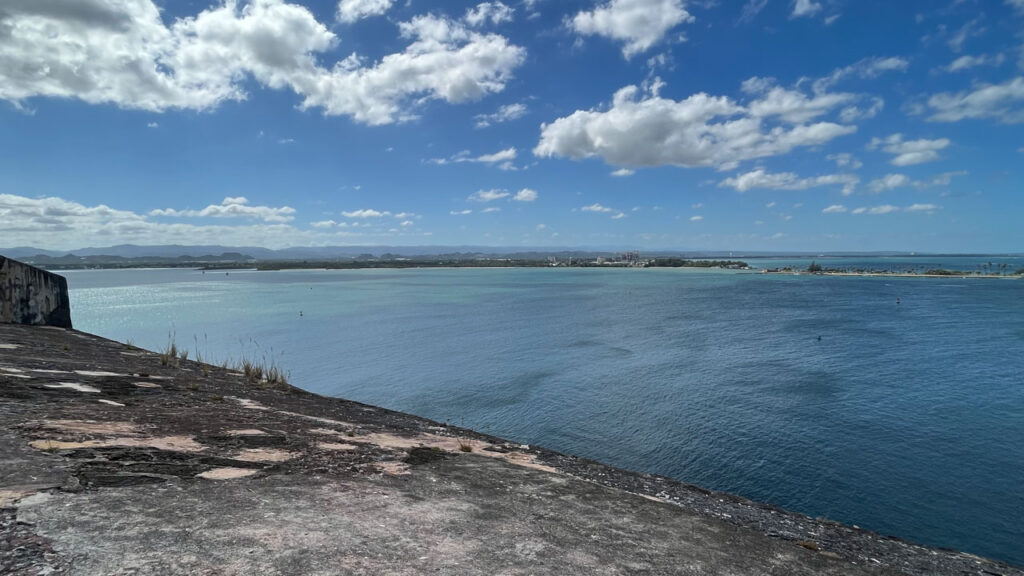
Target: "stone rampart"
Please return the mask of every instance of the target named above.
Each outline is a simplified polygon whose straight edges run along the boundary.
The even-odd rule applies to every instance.
[[[0,255],[0,323],[7,323],[54,326],[72,329],[67,283],[65,277],[4,257]]]

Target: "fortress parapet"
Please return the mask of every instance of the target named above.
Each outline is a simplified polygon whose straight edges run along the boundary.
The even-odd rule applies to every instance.
[[[72,328],[67,282],[64,277],[5,257],[0,255],[0,323],[43,325],[67,328]]]

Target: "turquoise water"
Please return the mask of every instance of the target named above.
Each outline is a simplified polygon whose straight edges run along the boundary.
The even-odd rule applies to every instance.
[[[1024,285],[1021,280],[812,277],[681,269],[439,269],[203,273],[185,270],[68,271],[75,327],[152,349],[162,349],[172,331],[179,346],[197,347],[208,358],[266,355],[288,369],[293,383],[312,391],[389,407],[633,469],[660,474],[927,544],[952,547],[1024,565]]]

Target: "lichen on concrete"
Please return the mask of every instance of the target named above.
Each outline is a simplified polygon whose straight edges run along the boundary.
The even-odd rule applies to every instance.
[[[285,385],[256,385],[223,369],[188,362],[164,367],[156,353],[123,354],[126,346],[79,332],[0,324],[0,341],[17,346],[0,352],[0,574],[297,574],[775,574],[782,575],[939,574],[1024,574],[1020,569],[955,551],[933,549],[654,476],[639,474],[358,403],[313,395]],[[50,386],[72,379],[97,392]]]

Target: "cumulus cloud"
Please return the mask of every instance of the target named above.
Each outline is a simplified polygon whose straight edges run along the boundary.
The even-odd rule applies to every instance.
[[[929,180],[914,180],[904,174],[887,174],[868,183],[868,188],[872,193],[877,193],[900,188],[912,187],[921,190],[934,187],[941,187],[949,185],[954,177],[967,175],[967,171],[952,171],[938,174]]]
[[[748,23],[754,20],[767,4],[768,0],[748,0],[742,8],[740,17],[738,19],[737,23]]]
[[[580,11],[568,23],[580,35],[597,35],[606,37],[623,43],[623,56],[628,59],[635,55],[646,51],[662,40],[671,29],[682,23],[694,22],[694,17],[688,13],[682,0],[610,0],[591,11]]]
[[[815,92],[824,92],[840,81],[852,77],[863,79],[872,79],[889,72],[904,72],[909,68],[910,60],[900,57],[870,57],[858,61],[853,64],[835,69],[828,75],[813,81],[813,88]]]
[[[871,181],[868,185],[869,190],[876,193],[909,186],[913,183],[913,180],[904,174],[888,174],[880,178]]]
[[[50,249],[73,249],[88,245],[147,244],[192,244],[260,245],[273,248],[300,245],[337,243],[366,233],[332,229],[328,233],[321,228],[305,230],[288,223],[263,220],[259,218],[244,218],[249,222],[244,224],[218,224],[171,222],[161,220],[162,214],[154,216],[116,209],[103,205],[90,206],[57,197],[32,198],[10,194],[0,194],[0,219],[5,233],[17,238],[20,243]],[[218,218],[216,222],[224,222],[224,218]]]
[[[688,219],[692,222],[698,222],[703,220],[703,216],[698,215],[694,215]]]
[[[984,55],[974,56],[966,55],[955,59],[947,66],[942,69],[950,72],[957,72],[983,66],[1000,66],[1005,60],[1005,56],[1001,53],[993,55]]]
[[[920,204],[916,203],[902,208],[898,206],[888,204],[869,207],[859,207],[851,211],[852,214],[884,215],[899,212],[933,214],[942,207],[934,204]],[[836,212],[844,212],[844,209]]]
[[[524,116],[527,112],[527,108],[524,104],[518,103],[504,105],[499,108],[497,112],[490,114],[480,114],[474,117],[476,121],[475,128],[485,128],[498,123],[502,123],[515,120]]]
[[[611,175],[617,177],[627,177],[635,174],[635,170],[630,169],[626,168],[622,168],[611,172]]]
[[[851,170],[857,170],[863,166],[862,162],[851,154],[849,153],[838,153],[836,154],[828,155],[827,159],[835,162],[838,167],[843,168],[847,168]]]
[[[383,15],[391,8],[394,0],[340,0],[338,5],[337,14],[337,18],[340,22],[347,23],[351,23],[369,17]]]
[[[869,119],[875,117],[884,107],[884,99],[877,97],[872,97],[870,105],[864,107],[860,106],[848,106],[842,109],[839,114],[839,118],[842,122],[851,123],[864,119]]]
[[[448,158],[435,158],[428,161],[431,163],[441,165],[457,163],[482,163],[486,164],[497,165],[499,169],[506,170],[515,170],[513,162],[517,156],[517,151],[515,147],[511,147],[491,154],[485,154],[475,157],[468,151],[462,151]]]
[[[489,202],[509,197],[511,194],[505,191],[493,190],[480,190],[470,195],[467,199],[471,201],[482,202]]]
[[[536,191],[528,188],[523,188],[514,195],[512,199],[519,202],[531,202],[536,201],[539,195]]]
[[[538,193],[534,190],[528,188],[524,188],[513,194],[506,190],[494,189],[477,191],[467,197],[467,201],[487,203],[502,200],[522,202],[533,202],[539,197]],[[498,211],[495,209],[489,210],[485,209],[484,211]]]
[[[943,93],[932,95],[927,102],[927,106],[933,111],[928,120],[940,122],[954,122],[966,119],[993,119],[1006,124],[1024,123],[1024,77],[1019,76],[1000,84],[980,84],[972,90],[956,93]]]
[[[484,2],[477,5],[476,7],[468,9],[463,19],[469,26],[478,27],[488,23],[496,25],[512,21],[514,12],[514,9],[499,1],[493,2]]]
[[[835,109],[841,105],[855,100],[857,96],[847,93],[829,93],[825,92],[808,95],[802,92],[776,86],[769,89],[757,100],[750,104],[749,111],[752,116],[759,117],[769,117],[776,116],[789,123],[802,123],[819,117]]]
[[[861,207],[857,208],[852,211],[853,214],[862,214],[881,215],[888,214],[899,211],[899,207],[892,205],[878,205],[880,206],[868,207]]]
[[[977,37],[982,35],[986,32],[986,28],[981,25],[981,18],[979,17],[967,22],[950,37],[947,43],[951,50],[957,52],[961,52],[967,40],[973,37]]]
[[[246,218],[279,223],[288,222],[294,219],[295,209],[287,206],[282,207],[250,206],[247,197],[225,197],[221,204],[210,205],[200,210],[177,210],[172,208],[152,210],[149,214],[153,216],[178,217]]]
[[[927,139],[903,140],[903,134],[897,133],[883,139],[873,138],[867,146],[869,150],[880,149],[894,156],[889,162],[896,166],[905,166],[931,162],[939,159],[939,151],[949,146],[951,142],[945,138],[931,140]]]
[[[153,0],[86,0],[82,3],[19,2],[0,11],[0,28],[6,35],[0,45],[0,98],[19,104],[32,97],[60,97],[158,112],[170,109],[209,110],[226,101],[244,99],[248,79],[271,89],[289,89],[301,97],[300,109],[319,108],[325,115],[344,115],[371,126],[413,119],[417,104],[434,99],[457,104],[502,91],[511,74],[525,59],[525,50],[508,42],[502,35],[478,33],[460,22],[436,15],[419,16],[398,25],[401,37],[409,42],[405,49],[370,63],[355,53],[327,68],[320,65],[316,55],[334,48],[339,39],[305,7],[280,0],[227,1],[165,26]]]
[[[822,10],[822,5],[818,2],[811,0],[794,0],[791,16],[792,18],[813,16]]]
[[[380,211],[373,209],[359,209],[352,211],[345,211],[341,212],[341,215],[347,218],[359,219],[378,218],[392,215],[387,211]]]
[[[847,212],[848,210],[844,205],[834,204],[823,209],[822,213],[826,214],[830,214],[843,213]]]
[[[756,188],[778,190],[804,190],[817,187],[836,185],[842,186],[842,194],[847,195],[852,194],[860,180],[857,176],[850,174],[831,174],[814,177],[802,178],[793,172],[770,173],[761,168],[725,179],[719,183],[719,187],[731,187],[738,191],[743,192]]]
[[[741,161],[784,154],[797,147],[820,145],[846,134],[856,133],[857,127],[828,122],[804,123],[846,100],[821,94],[809,96],[785,89],[771,90],[764,97],[744,106],[727,97],[698,93],[679,101],[661,97],[658,92],[662,85],[656,78],[645,93],[635,86],[624,87],[615,93],[610,107],[580,110],[542,126],[540,140],[533,153],[541,157],[561,156],[576,159],[599,157],[609,164],[629,168],[666,165],[689,167],[702,166],[730,167]]]
[[[586,206],[580,208],[581,211],[591,212],[606,213],[611,213],[616,211],[611,208],[602,205],[598,203],[595,203],[590,205]]]
[[[465,209],[460,211],[453,210],[449,212],[451,216],[452,215],[454,216],[461,215],[467,215],[472,214],[473,210],[469,209]]]

